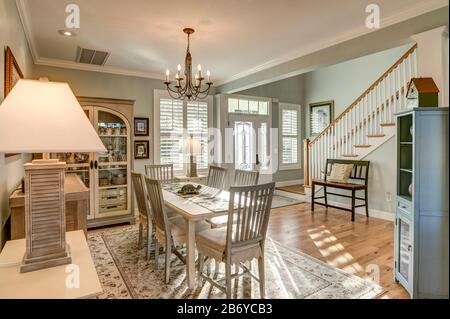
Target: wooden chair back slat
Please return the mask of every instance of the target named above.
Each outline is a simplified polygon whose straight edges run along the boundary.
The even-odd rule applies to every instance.
[[[163,194],[161,187],[161,182],[157,179],[152,178],[148,177],[145,177],[145,182],[147,187],[147,191],[149,196],[149,200],[153,216],[153,220],[158,228],[169,234],[168,223],[167,216],[164,210]]]
[[[240,247],[264,241],[266,236],[268,222],[270,214],[273,195],[275,187],[275,182],[266,184],[249,186],[232,186],[230,189],[230,202],[228,215],[227,232],[227,249],[231,252],[232,247]]]
[[[173,173],[173,164],[162,164],[158,165],[145,165],[145,173],[148,177],[159,180],[162,183],[173,183],[174,178]]]
[[[207,186],[208,186],[219,189],[223,189],[224,187],[225,179],[227,171],[227,169],[221,167],[215,166],[210,166],[208,175]]]
[[[147,205],[145,187],[143,182],[143,178],[142,174],[134,172],[131,172],[131,175],[134,192],[136,198],[137,206],[140,215],[145,218],[150,218],[150,211]]]
[[[258,171],[254,171],[236,170],[235,173],[234,186],[258,185],[259,176],[259,172]]]

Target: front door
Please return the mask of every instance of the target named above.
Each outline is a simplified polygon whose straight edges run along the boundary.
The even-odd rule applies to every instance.
[[[250,115],[246,116],[240,115],[230,115],[230,128],[233,129],[233,165],[230,165],[231,171],[230,178],[234,180],[234,174],[236,169],[245,170],[256,170],[260,172],[259,183],[266,183],[272,181],[272,175],[269,170],[270,162],[269,156],[270,152],[269,148],[270,142],[269,132],[270,132],[270,116],[260,116]],[[230,180],[230,186],[234,182]]]

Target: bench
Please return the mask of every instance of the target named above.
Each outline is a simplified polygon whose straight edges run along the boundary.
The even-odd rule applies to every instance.
[[[355,219],[355,209],[359,207],[365,207],[366,215],[369,218],[368,205],[368,189],[369,161],[344,160],[336,159],[327,159],[325,170],[325,176],[323,180],[312,180],[312,192],[311,209],[313,213],[315,204],[325,206],[326,208],[331,207],[351,212],[351,219],[353,223]],[[355,183],[351,182],[347,183],[339,183],[327,181],[327,178],[331,170],[333,164],[353,164],[354,166],[349,178],[349,180],[360,181],[359,183]],[[351,199],[351,209],[348,208],[335,206],[328,203],[328,195],[332,195]],[[328,191],[327,188],[331,188],[347,190],[351,192],[351,195],[340,194]],[[324,191],[324,195],[320,197],[315,197],[316,186],[322,186]],[[364,191],[364,197],[356,197],[356,191]],[[356,205],[356,200],[363,201],[365,204]],[[315,201],[318,199],[324,199],[324,203]]]

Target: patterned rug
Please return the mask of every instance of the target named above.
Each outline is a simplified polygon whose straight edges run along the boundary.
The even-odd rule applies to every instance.
[[[287,206],[296,205],[303,203],[304,201],[299,200],[291,198],[285,196],[277,195],[273,195],[272,204],[272,208],[278,208]]]
[[[206,282],[202,288],[197,288],[191,292],[187,290],[185,267],[174,255],[172,259],[170,284],[164,284],[164,255],[160,256],[160,270],[154,270],[154,255],[148,262],[145,257],[145,248],[139,250],[137,246],[138,234],[138,227],[134,225],[88,231],[88,242],[104,292],[97,298],[162,298],[166,299],[193,298],[201,299],[206,298],[225,298],[224,293]],[[384,292],[382,288],[376,284],[345,272],[300,252],[284,246],[269,238],[266,242],[266,298],[324,299],[370,299],[378,297]],[[232,281],[233,298],[259,298],[259,283],[247,274]],[[257,274],[257,266],[255,261],[251,266],[252,271]],[[224,270],[222,265],[219,276],[219,281],[223,276]]]

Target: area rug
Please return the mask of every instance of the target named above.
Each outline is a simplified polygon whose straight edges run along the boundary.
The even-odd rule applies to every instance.
[[[272,208],[278,208],[287,206],[296,205],[303,203],[305,201],[303,201],[288,197],[279,195],[273,195],[272,204]]]
[[[88,232],[88,242],[99,277],[104,291],[98,298],[162,298],[166,299],[193,298],[199,299],[210,298],[225,298],[224,293],[206,282],[202,288],[197,288],[192,291],[187,290],[185,267],[174,255],[171,262],[172,269],[169,285],[164,284],[164,256],[160,256],[160,269],[156,270],[154,266],[154,256],[147,262],[145,255],[145,248],[139,250],[137,245],[138,235],[138,227],[134,226],[123,226]],[[323,299],[370,299],[378,297],[385,291],[375,283],[347,273],[309,256],[299,251],[291,249],[269,238],[266,241],[266,298]],[[233,280],[233,298],[259,298],[259,283],[251,277],[246,275]],[[257,266],[255,261],[250,267],[257,274]],[[218,279],[223,278],[223,267],[219,274]]]

